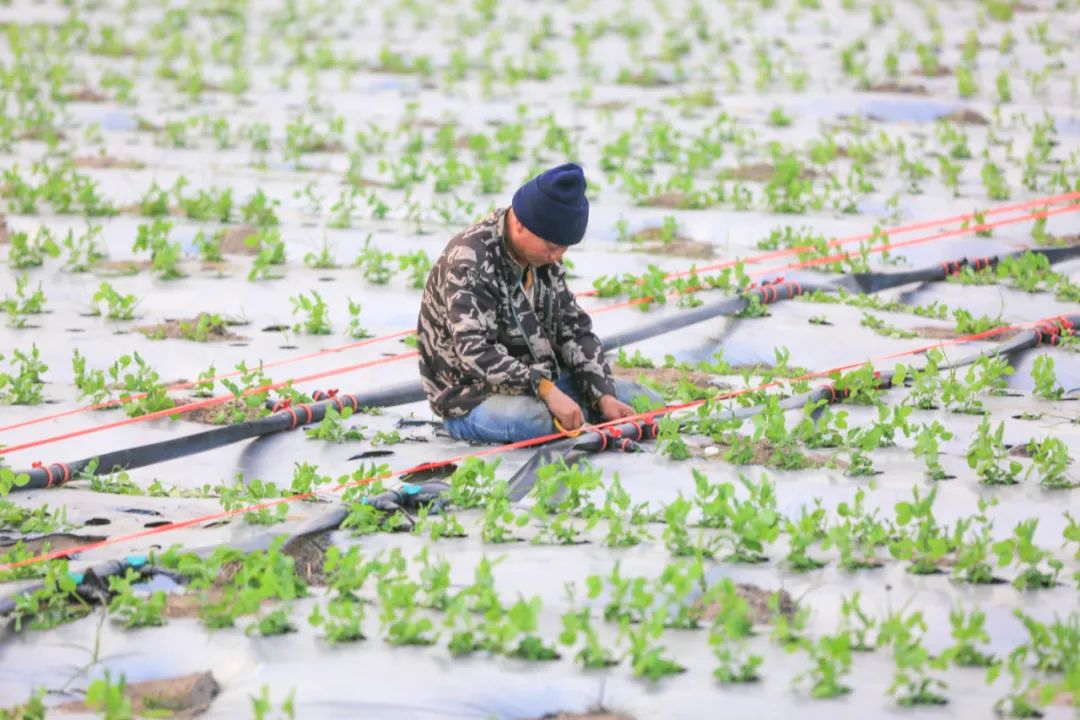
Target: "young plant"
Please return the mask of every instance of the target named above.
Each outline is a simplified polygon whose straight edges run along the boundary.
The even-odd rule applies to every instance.
[[[1004,422],[1000,423],[995,431],[991,431],[989,418],[984,418],[978,427],[975,436],[967,452],[967,462],[969,467],[975,470],[977,475],[984,484],[995,485],[1010,485],[1019,482],[1018,475],[1022,468],[1021,463],[1010,458],[1003,442]]]
[[[1032,518],[1016,524],[1012,537],[996,542],[992,546],[992,551],[997,557],[999,567],[1007,567],[1015,562],[1024,566],[1021,572],[1013,581],[1014,586],[1022,590],[1029,590],[1051,588],[1057,585],[1057,578],[1064,565],[1062,561],[1054,557],[1052,552],[1038,547],[1033,541],[1034,534],[1038,524],[1038,518]],[[1043,569],[1044,564],[1048,570]]]
[[[303,332],[310,335],[329,335],[332,331],[328,316],[328,308],[318,292],[313,290],[309,297],[303,294],[289,298],[293,308],[293,315],[305,314],[303,321],[294,325],[293,332]]]
[[[177,268],[182,252],[179,241],[169,242],[169,234],[173,227],[173,223],[157,217],[151,223],[138,226],[136,239],[132,247],[132,252],[147,251],[151,252],[151,266],[153,271],[157,273],[160,279],[167,280],[180,278],[185,275]]]
[[[809,680],[811,697],[815,699],[830,699],[850,693],[851,688],[842,683],[844,676],[850,673],[852,661],[852,643],[847,631],[842,630],[832,635],[823,635],[814,640],[808,640],[791,648],[801,647],[809,654],[812,665],[809,670],[797,677],[797,681],[806,678]]]
[[[351,298],[347,298],[349,317],[349,324],[345,334],[354,339],[363,339],[371,336],[370,332],[360,324],[361,304],[352,300]]]
[[[32,344],[31,350],[27,352],[14,348],[10,361],[11,373],[0,372],[0,404],[32,405],[44,402],[42,389],[44,382],[42,377],[49,367],[42,361],[36,344]],[[0,355],[0,360],[4,359],[4,355]]]
[[[927,627],[921,612],[916,611],[905,617],[902,613],[891,613],[881,624],[877,642],[879,647],[891,646],[896,669],[893,682],[889,689],[889,694],[895,696],[901,706],[909,707],[919,705],[942,705],[947,703],[947,699],[937,691],[947,688],[945,681],[933,675],[932,671],[944,671],[950,662],[947,655],[932,657],[922,643]]]
[[[970,613],[965,613],[962,608],[958,607],[951,611],[949,616],[952,629],[952,636],[956,643],[946,652],[953,660],[956,665],[963,667],[989,667],[995,664],[995,657],[976,648],[976,643],[985,644],[990,642],[990,637],[985,628],[985,613],[979,610],[974,610]]]
[[[758,671],[763,662],[763,656],[748,653],[747,642],[753,629],[747,601],[739,595],[733,582],[728,578],[724,578],[706,593],[718,609],[710,629],[708,642],[718,662],[713,675],[724,684],[757,682],[760,678]]]
[[[1034,394],[1039,397],[1053,401],[1061,400],[1064,395],[1064,388],[1058,384],[1054,367],[1055,365],[1053,357],[1046,355],[1036,357],[1031,370],[1031,376],[1034,382]]]
[[[106,307],[104,314],[105,318],[111,320],[130,320],[134,318],[134,308],[138,301],[135,295],[123,295],[118,292],[108,283],[102,282],[92,299],[92,312],[96,315],[102,315],[100,304],[104,303]]]

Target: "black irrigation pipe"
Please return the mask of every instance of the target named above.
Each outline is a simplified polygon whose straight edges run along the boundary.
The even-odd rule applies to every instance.
[[[29,478],[27,483],[12,490],[26,490],[58,487],[81,473],[104,474],[146,466],[210,450],[247,439],[289,430],[321,420],[330,405],[340,410],[347,405],[353,409],[394,406],[423,400],[425,396],[419,381],[411,381],[364,392],[331,396],[315,393],[315,402],[294,406],[273,406],[277,411],[266,417],[167,440],[104,453],[70,462],[36,463],[31,469],[23,471]],[[820,283],[803,283],[777,278],[749,288],[739,295],[694,308],[603,338],[602,343],[607,351],[721,316],[736,315],[750,307],[754,300],[766,305],[788,300],[813,291],[835,292],[841,290],[872,293],[916,282],[937,282],[967,266],[979,269],[996,265],[1004,256],[955,259],[922,269],[895,273],[859,273]],[[1080,244],[1068,247],[1039,250],[1052,264],[1080,256]],[[1012,252],[1009,256],[1018,257],[1029,251]]]
[[[642,449],[638,443],[657,438],[656,422],[642,420],[586,431],[576,437],[554,441],[540,448],[508,481],[510,498],[514,503],[522,500],[536,483],[538,469],[560,459],[568,465],[593,453],[611,450],[638,452]],[[106,602],[109,596],[108,579],[134,568],[145,575],[170,572],[149,565],[146,555],[137,554],[96,564],[79,573],[73,573],[80,597],[92,602]],[[436,481],[403,484],[399,487],[367,498],[363,501],[384,513],[407,512],[424,507],[442,509],[441,496],[450,489],[447,483]],[[939,370],[966,366],[985,356],[1006,355],[1046,344],[1053,345],[1059,343],[1061,326],[1048,323],[1024,331],[1008,341],[940,366]],[[339,506],[333,508],[299,528],[282,546],[283,552],[305,538],[338,528],[348,515],[348,509]],[[785,410],[796,409],[810,403],[824,401],[831,404],[847,397],[846,391],[829,385],[782,400],[778,405]],[[264,533],[243,541],[223,544],[245,552],[265,550],[282,533]],[[0,600],[0,617],[16,611],[18,597],[29,595],[45,586],[39,582]],[[726,410],[722,417],[746,419],[762,411],[763,407],[758,405]],[[884,389],[892,386],[893,371],[877,373],[877,388]],[[1080,313],[1062,317],[1059,322],[1073,326],[1080,325]],[[220,544],[192,550],[198,556],[209,556]],[[333,404],[332,400],[324,403],[324,407]]]
[[[568,465],[585,456],[609,448],[609,442],[616,442],[620,437],[633,436],[634,428],[616,426],[587,431],[578,437],[557,440],[539,448],[509,481],[511,501],[521,501],[535,484],[539,469],[560,459]],[[967,366],[986,356],[1000,355],[1004,356],[1043,345],[1055,345],[1059,343],[1062,326],[1073,327],[1080,325],[1080,314],[1065,315],[1051,323],[1047,323],[1022,331],[1015,337],[957,360],[941,364],[938,371]],[[848,390],[826,384],[811,391],[780,400],[779,407],[785,410],[801,409],[808,403],[835,403],[848,397]],[[712,417],[716,419],[748,419],[765,410],[763,405],[728,409]],[[887,389],[893,386],[894,371],[880,371],[875,373],[877,389]],[[656,425],[648,426],[651,437],[656,438]],[[641,439],[641,428],[637,428],[638,438]]]

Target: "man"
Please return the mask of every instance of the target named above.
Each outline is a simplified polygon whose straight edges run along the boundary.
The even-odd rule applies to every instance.
[[[430,404],[452,438],[486,442],[513,442],[565,430],[577,430],[589,419],[595,422],[632,416],[631,398],[643,394],[656,401],[656,394],[634,383],[614,379],[590,320],[567,287],[560,261],[567,249],[583,240],[589,208],[583,171],[577,164],[565,164],[542,173],[518,189],[509,208],[498,209],[451,240],[431,270],[424,290],[417,328],[421,379]]]

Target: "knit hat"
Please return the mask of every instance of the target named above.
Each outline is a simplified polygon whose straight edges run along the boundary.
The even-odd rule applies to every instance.
[[[575,163],[567,163],[546,171],[521,186],[515,193],[512,200],[512,207],[517,218],[527,229],[544,240],[564,246],[574,245],[582,241],[588,221],[589,203],[585,195],[586,183],[582,168]]]

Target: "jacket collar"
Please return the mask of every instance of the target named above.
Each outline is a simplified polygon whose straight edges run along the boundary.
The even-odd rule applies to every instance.
[[[510,254],[507,248],[508,236],[506,227],[508,218],[508,208],[499,208],[494,211],[494,222],[495,250],[502,263],[503,269],[511,278],[520,277],[526,268],[518,264]]]

